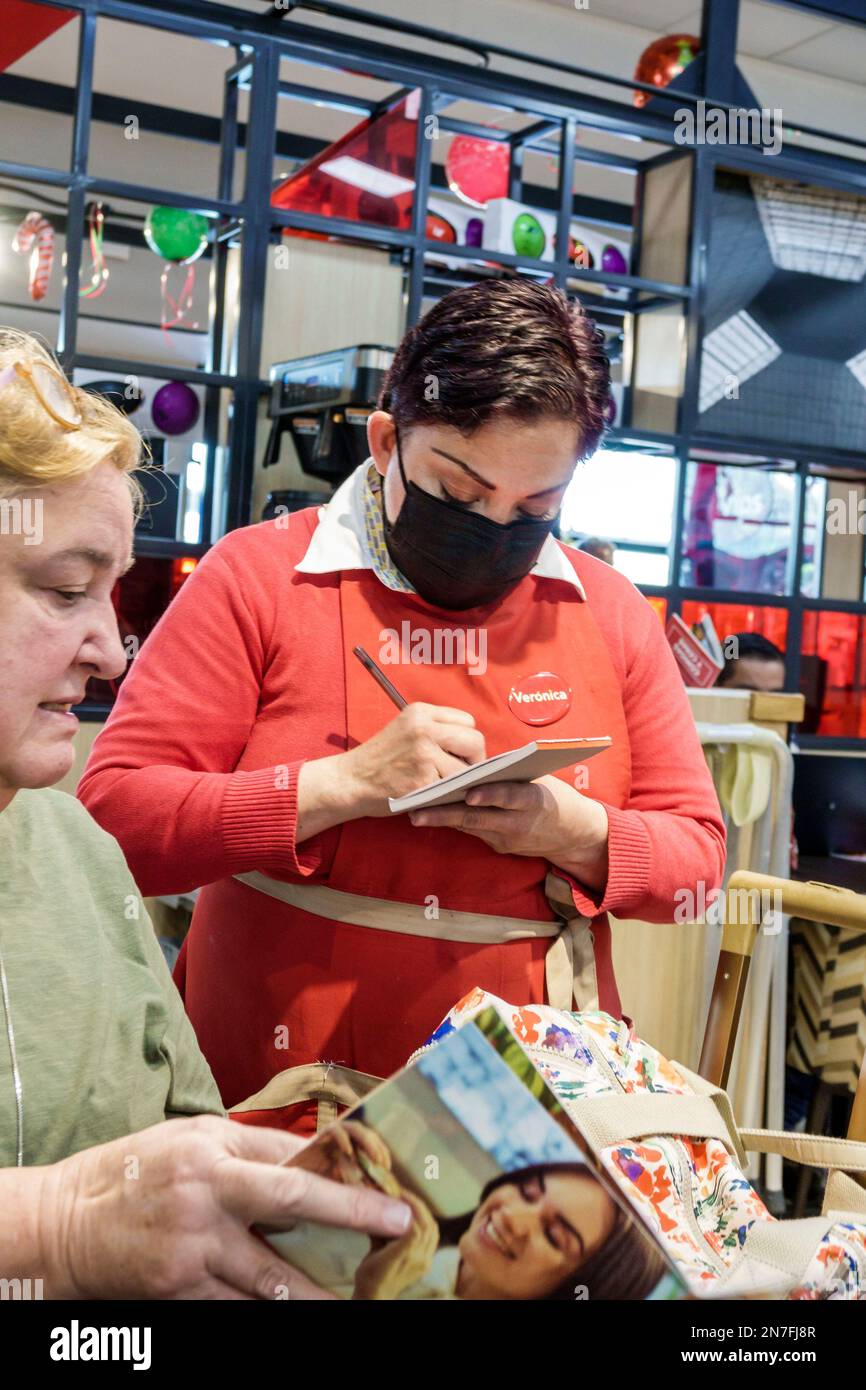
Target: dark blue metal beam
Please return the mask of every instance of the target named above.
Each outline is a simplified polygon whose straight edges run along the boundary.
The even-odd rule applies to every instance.
[[[561,122],[560,137],[558,182],[558,204],[554,253],[557,262],[556,281],[560,289],[566,289],[569,276],[574,269],[567,253],[574,202],[573,194],[575,161],[574,156],[577,134],[577,120],[574,115]]]
[[[249,521],[256,443],[261,347],[270,227],[274,135],[278,100],[279,56],[274,45],[262,44],[255,49],[249,125],[250,153],[245,162],[244,204],[244,224],[240,263],[240,310],[237,329],[237,381],[231,425],[231,456],[226,519],[229,530]]]
[[[739,15],[739,0],[703,0],[701,39],[701,49],[703,60],[703,95],[712,94],[713,105],[719,97],[725,102],[734,103],[737,99],[738,75],[736,62]]]
[[[431,181],[432,154],[431,119],[437,119],[434,115],[437,93],[429,88],[425,87],[419,90],[416,132],[415,169],[415,184],[412,209],[412,246],[409,264],[408,289],[406,300],[406,328],[416,323],[421,316],[424,283],[427,207]]]
[[[90,134],[92,83],[97,18],[93,12],[82,16],[79,33],[77,83],[73,121],[71,164],[72,181],[69,188],[67,206],[67,226],[74,233],[66,238],[65,276],[58,331],[57,350],[60,359],[66,366],[71,363],[76,348],[80,277],[86,196],[87,164]]]

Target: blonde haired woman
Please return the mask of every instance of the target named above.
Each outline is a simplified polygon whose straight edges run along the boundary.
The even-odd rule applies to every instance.
[[[75,715],[89,676],[111,679],[125,666],[110,595],[117,580],[130,565],[140,439],[133,425],[107,401],[71,387],[48,352],[31,336],[0,330],[0,1269],[5,1279],[39,1277],[47,1297],[248,1297],[309,1296],[314,1288],[249,1233],[253,1222],[281,1223],[296,1213],[385,1235],[406,1230],[409,1210],[372,1192],[358,1195],[302,1171],[277,1168],[300,1144],[287,1134],[231,1125],[173,986],[122,853],[75,799],[48,789],[72,768]]]

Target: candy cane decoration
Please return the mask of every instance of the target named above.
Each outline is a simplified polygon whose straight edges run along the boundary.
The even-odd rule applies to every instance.
[[[171,294],[169,286],[169,272],[183,267],[166,264],[160,278],[162,303],[161,324],[164,333],[182,323],[194,305],[195,265],[189,265],[186,270],[186,275],[177,298]],[[189,325],[196,330],[199,324],[195,322]]]
[[[17,231],[12,243],[12,249],[19,254],[26,255],[30,254],[29,269],[29,294],[34,301],[42,300],[46,294],[54,260],[54,230],[52,224],[39,213],[34,211],[27,214]]]
[[[105,290],[109,277],[109,271],[106,265],[103,248],[104,232],[104,213],[101,203],[90,203],[88,208],[89,242],[91,261],[91,276],[89,284],[79,287],[80,298],[93,299],[99,297]]]

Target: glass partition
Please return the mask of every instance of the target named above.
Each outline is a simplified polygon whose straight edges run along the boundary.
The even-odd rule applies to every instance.
[[[794,472],[769,464],[749,466],[692,459],[687,468],[680,582],[685,586],[781,594],[789,592],[796,514],[797,478]]]
[[[712,620],[722,644],[725,638],[738,633],[758,633],[774,643],[782,652],[786,651],[789,616],[785,608],[766,605],[742,604],[722,602],[705,602],[698,600],[683,600],[681,614],[684,621],[690,624],[695,623],[708,614]]]
[[[801,654],[801,688],[806,696],[807,716],[803,726],[803,732],[842,738],[866,738],[866,617],[857,613],[838,611],[808,611],[804,614]]]

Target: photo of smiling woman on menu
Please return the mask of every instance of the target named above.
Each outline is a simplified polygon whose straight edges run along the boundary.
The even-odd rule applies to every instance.
[[[597,1173],[577,1145],[575,1136],[552,1095],[504,1059],[485,1034],[469,1024],[421,1054],[417,1062],[377,1089],[347,1116],[327,1127],[291,1164],[348,1186],[372,1188],[406,1203],[413,1213],[409,1230],[393,1240],[302,1224],[287,1232],[267,1234],[277,1251],[324,1288],[347,1300],[571,1300],[645,1299],[662,1283],[668,1264],[605,1177]]]

